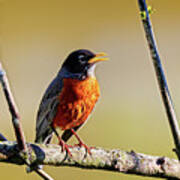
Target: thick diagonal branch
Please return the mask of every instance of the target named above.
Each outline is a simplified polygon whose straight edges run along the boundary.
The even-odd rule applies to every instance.
[[[171,129],[174,141],[176,147],[176,151],[179,159],[180,159],[180,132],[178,123],[172,100],[170,94],[165,76],[161,62],[160,56],[159,55],[158,50],[155,39],[150,19],[149,14],[145,0],[138,0],[140,10],[141,14],[141,20],[142,20],[146,36],[147,41],[149,46],[149,48],[153,62],[160,90],[160,91],[165,108]]]
[[[91,150],[92,155],[91,156],[87,153],[83,147],[82,148],[76,147],[70,148],[72,155],[72,157],[67,156],[66,152],[62,152],[60,146],[56,145],[51,145],[53,144],[48,145],[28,144],[31,159],[31,163],[35,164],[39,164],[57,166],[72,166],[80,168],[95,169],[105,170],[130,174],[143,175],[143,176],[167,178],[169,177],[177,179],[180,179],[180,165],[179,161],[165,157],[160,157],[147,155],[133,152],[134,151],[128,152],[124,151],[115,149],[111,150],[106,150],[102,148],[95,148]],[[15,142],[0,142],[0,162],[11,163],[21,165],[25,163],[22,160],[18,155],[17,146]]]

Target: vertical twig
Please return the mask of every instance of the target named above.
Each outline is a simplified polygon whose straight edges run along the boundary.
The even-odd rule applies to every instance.
[[[15,132],[17,142],[18,146],[20,152],[23,152],[26,156],[24,157],[27,157],[25,162],[29,167],[30,165],[28,161],[28,148],[27,147],[25,138],[23,130],[20,122],[20,118],[17,107],[14,100],[13,96],[11,92],[8,80],[5,72],[2,67],[1,62],[0,65],[0,81],[2,85],[3,89],[8,105],[10,113],[12,117],[12,122]],[[48,174],[41,169],[35,169],[34,171],[38,174],[45,180],[53,180]],[[4,139],[3,136],[2,137],[1,135],[2,139]]]
[[[145,0],[138,0],[139,8],[140,8],[141,18],[144,28],[147,40],[149,47],[155,70],[157,79],[159,85],[160,91],[165,108],[171,129],[174,141],[176,148],[176,152],[179,159],[180,159],[180,134],[179,127],[172,101],[165,76],[164,73],[160,58],[157,47],[153,32],[151,23],[147,6]]]

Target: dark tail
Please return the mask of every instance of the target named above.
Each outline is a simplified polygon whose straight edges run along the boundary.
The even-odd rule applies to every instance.
[[[52,138],[53,132],[53,131],[50,127],[48,130],[47,128],[47,132],[46,130],[41,136],[36,136],[35,143],[44,144],[49,144]]]

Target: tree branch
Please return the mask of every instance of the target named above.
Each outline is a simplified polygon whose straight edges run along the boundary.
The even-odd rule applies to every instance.
[[[159,85],[160,91],[165,108],[171,129],[171,130],[176,148],[176,153],[178,157],[179,160],[180,158],[180,131],[176,115],[170,93],[168,89],[168,85],[166,79],[161,62],[160,56],[159,55],[158,50],[153,32],[151,23],[147,6],[145,0],[138,0],[140,10],[141,14],[141,18],[144,28],[146,36],[147,42],[148,42],[149,48],[153,62],[154,67],[155,69],[157,80]]]
[[[135,151],[128,152],[120,150],[115,149],[111,150],[106,150],[102,148],[95,148],[91,149],[91,156],[86,152],[84,148],[76,147],[70,148],[72,154],[72,158],[67,156],[66,152],[61,152],[61,146],[55,145],[51,145],[53,144],[48,145],[28,144],[30,155],[30,159],[32,164],[37,165],[41,164],[45,165],[58,166],[71,166],[80,168],[93,169],[107,170],[116,172],[120,172],[128,174],[133,174],[146,176],[153,177],[170,178],[180,179],[180,164],[178,160],[172,159],[165,157],[152,156],[138,153],[133,152]],[[0,142],[0,162],[17,164],[18,165],[22,165],[25,163],[19,155],[19,151],[17,150],[17,146],[16,142],[11,142],[8,141],[4,142]]]
[[[26,144],[25,142],[25,138],[20,121],[19,120],[18,110],[16,105],[12,94],[10,88],[9,84],[5,71],[3,69],[1,63],[0,66],[0,81],[2,85],[5,96],[8,104],[9,110],[11,114],[12,118],[12,122],[15,132],[16,137],[18,144],[19,150],[22,151],[26,152],[27,150]]]
[[[5,72],[2,67],[1,62],[0,64],[0,81],[2,85],[4,93],[5,96],[7,101],[10,113],[12,117],[12,122],[14,129],[17,142],[18,150],[19,150],[19,154],[23,160],[28,165],[30,165],[29,161],[28,152],[28,151],[24,134],[21,123],[20,122],[20,117],[18,111],[18,109],[15,103],[9,84],[8,79]],[[35,169],[35,173],[36,171],[43,179],[48,180],[53,180],[49,175],[42,170],[40,169]],[[5,137],[0,134],[0,137],[1,141],[5,141],[6,139]]]
[[[116,172],[120,172],[128,174],[134,174],[143,176],[167,178],[180,179],[180,165],[179,161],[165,157],[152,156],[143,154],[137,153],[133,151],[129,152],[124,151],[115,149],[111,150],[106,150],[102,148],[95,148],[91,150],[92,155],[87,154],[84,148],[76,147],[72,147],[71,150],[72,157],[69,157],[66,153],[61,151],[61,146],[49,144],[51,145],[26,144],[25,138],[20,121],[19,120],[18,110],[12,95],[9,85],[8,80],[0,63],[0,81],[2,85],[3,89],[9,108],[9,110],[12,116],[12,121],[15,132],[17,143],[8,141],[1,133],[0,136],[0,162],[9,163],[20,165],[26,164],[27,165],[34,165],[34,168],[41,164],[45,165],[62,166],[72,166],[82,168],[107,170]],[[145,0],[138,0],[141,13],[141,17],[144,27],[154,66],[160,90],[166,111],[176,147],[176,151],[179,159],[180,159],[180,133],[178,124],[176,116],[166,80],[161,63],[150,20]],[[51,180],[53,179],[42,170],[36,168],[33,170],[46,180]],[[22,152],[28,155],[28,161],[22,157]]]

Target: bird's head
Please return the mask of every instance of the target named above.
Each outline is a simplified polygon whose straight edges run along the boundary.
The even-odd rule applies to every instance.
[[[71,53],[64,62],[62,67],[67,69],[70,73],[75,75],[76,76],[78,74],[82,76],[82,77],[85,76],[92,75],[94,72],[94,68],[97,62],[108,60],[108,58],[104,56],[108,56],[104,53],[98,53],[96,54],[88,50],[82,49],[81,50],[77,50]]]

